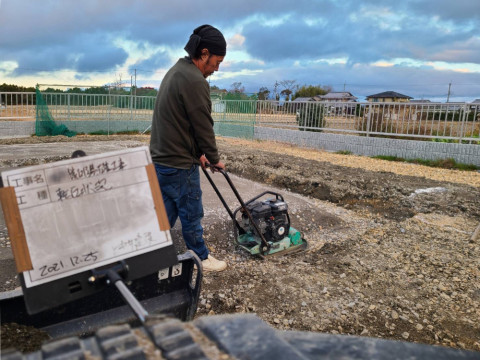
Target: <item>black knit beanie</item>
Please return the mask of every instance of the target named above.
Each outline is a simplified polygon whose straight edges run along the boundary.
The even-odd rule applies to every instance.
[[[185,49],[191,58],[194,58],[198,49],[208,49],[211,54],[221,56],[226,56],[226,42],[224,37],[220,31],[214,27],[209,25],[202,25],[194,30],[192,35],[190,36],[189,40],[184,49]]]

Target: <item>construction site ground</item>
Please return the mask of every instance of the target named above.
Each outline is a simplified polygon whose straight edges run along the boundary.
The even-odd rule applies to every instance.
[[[343,155],[302,148],[280,143],[217,138],[221,156],[234,183],[245,201],[266,190],[273,190],[282,194],[288,203],[292,226],[301,231],[310,246],[304,253],[266,259],[251,256],[235,244],[232,221],[206,180],[202,178],[205,213],[205,239],[214,257],[227,261],[229,267],[223,273],[205,274],[197,317],[229,313],[254,313],[276,329],[355,335],[439,345],[480,351],[480,240],[473,235],[480,222],[480,173],[430,168],[419,165],[391,162],[352,155]],[[146,136],[89,136],[42,138],[0,139],[0,171],[68,158],[74,150],[81,149],[90,154],[149,144]],[[0,217],[0,288],[3,292],[19,286],[3,217]],[[214,179],[233,210],[239,205],[221,174],[213,174]],[[179,254],[185,250],[178,223],[171,232]],[[2,348],[7,340],[15,344],[13,332],[2,326]]]

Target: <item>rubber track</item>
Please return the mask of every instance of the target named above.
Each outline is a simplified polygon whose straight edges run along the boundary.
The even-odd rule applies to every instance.
[[[186,329],[185,324],[177,319],[168,319],[161,321],[156,321],[149,326],[133,329],[127,324],[108,326],[97,331],[94,336],[84,339],[76,337],[70,337],[58,340],[54,340],[43,345],[40,351],[28,354],[23,354],[17,351],[2,352],[1,360],[62,360],[81,359],[90,360],[94,359],[127,360],[157,358],[171,360],[202,360],[207,358],[199,345],[195,343],[191,335]]]
[[[1,360],[69,360],[73,359],[98,360],[102,359],[117,360],[152,359],[183,360],[217,359],[260,360],[310,360],[335,359],[382,360],[386,359],[453,360],[480,360],[480,352],[461,350],[450,348],[374,338],[293,331],[277,331],[253,314],[232,314],[201,317],[191,322],[184,323],[177,319],[158,316],[149,318],[144,327],[132,328],[127,324],[104,327],[88,338],[82,339],[76,337],[54,340],[43,345],[41,350],[28,354],[23,354],[17,351],[2,352]]]

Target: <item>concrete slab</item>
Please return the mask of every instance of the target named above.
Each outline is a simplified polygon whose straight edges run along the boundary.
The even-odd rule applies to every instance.
[[[283,196],[289,207],[289,212],[294,214],[306,208],[310,209],[314,206],[314,202],[307,198],[290,192],[285,189],[280,189],[236,176],[227,173],[242,199],[245,202],[266,191],[272,191],[278,193]],[[205,213],[204,224],[208,225],[212,223],[225,220],[230,221],[230,217],[203,172],[201,174],[201,183],[203,195],[204,213]],[[209,173],[232,212],[240,206],[240,203],[223,175],[217,172],[213,174]],[[273,198],[273,195],[267,195],[261,199]]]
[[[15,160],[38,158],[44,158],[52,156],[70,156],[76,150],[83,150],[89,155],[129,148],[146,144],[136,141],[120,141],[122,142],[113,141],[87,142],[62,142],[52,143],[30,144],[0,145],[0,161]]]

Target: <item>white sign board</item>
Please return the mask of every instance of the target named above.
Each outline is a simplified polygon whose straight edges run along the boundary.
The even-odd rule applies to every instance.
[[[34,269],[24,272],[25,286],[31,287],[164,247],[173,244],[168,230],[162,231],[159,224],[146,167],[152,163],[148,147],[141,147],[112,152],[3,172],[2,177],[5,186],[14,187],[32,264]]]

